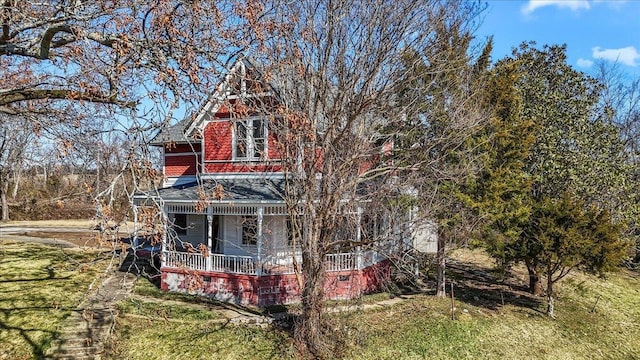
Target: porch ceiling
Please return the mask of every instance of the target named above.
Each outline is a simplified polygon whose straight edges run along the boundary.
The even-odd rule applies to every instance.
[[[156,192],[150,192],[144,195],[153,198],[159,198],[165,201],[197,201],[200,199],[199,190],[203,191],[207,196],[212,196],[222,203],[229,202],[272,202],[283,203],[284,189],[284,179],[246,178],[248,179],[209,179],[161,189]],[[218,184],[223,188],[221,193],[217,192]]]

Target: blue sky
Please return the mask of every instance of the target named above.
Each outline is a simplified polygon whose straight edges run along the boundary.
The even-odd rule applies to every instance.
[[[526,1],[502,0],[488,0],[488,10],[484,14],[484,19],[476,34],[479,40],[485,39],[490,35],[494,35],[493,61],[498,60],[511,53],[511,49],[524,41],[534,40],[540,48],[543,44],[567,44],[568,61],[575,69],[589,73],[598,61],[617,62],[626,73],[640,77],[640,0],[616,1],[588,0],[532,0]]]

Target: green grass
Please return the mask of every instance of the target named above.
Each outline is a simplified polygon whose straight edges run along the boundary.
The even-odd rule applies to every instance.
[[[265,359],[282,358],[285,350],[291,346],[280,332],[266,330],[249,325],[239,326],[234,326],[224,323],[201,321],[187,321],[179,322],[158,318],[154,320],[138,318],[125,317],[118,320],[118,335],[112,342],[112,351],[108,358],[113,359],[210,359],[214,358],[231,359]]]
[[[93,252],[74,250],[63,250],[59,248],[37,245],[12,243],[5,241],[0,244],[0,359],[21,359],[40,358],[56,334],[59,325],[81,301],[93,280],[102,273],[106,265],[106,261],[101,259]]]
[[[557,286],[556,319],[544,317],[545,299],[532,298],[516,288],[524,278],[511,279],[514,290],[484,280],[475,282],[463,272],[449,271],[456,282],[455,320],[451,320],[451,301],[427,295],[414,295],[397,304],[371,310],[331,314],[332,332],[341,342],[340,355],[351,359],[640,359],[640,275],[632,272],[621,272],[604,279],[578,273],[569,276]],[[294,357],[291,333],[276,328],[233,324],[224,318],[235,311],[234,307],[190,295],[164,293],[141,277],[135,288],[135,296],[118,304],[120,314],[107,359],[284,359]],[[80,302],[89,285],[103,270],[106,263],[96,260],[95,253],[66,250],[51,247],[5,243],[0,244],[0,360],[38,358],[42,356],[61,322]],[[460,264],[479,273],[492,274],[487,264],[478,253],[466,252],[459,257]],[[390,294],[376,294],[365,298],[359,303],[367,304],[388,299]]]
[[[495,284],[465,282],[464,274],[456,273],[455,320],[451,320],[451,300],[425,295],[414,295],[398,304],[377,309],[331,315],[335,336],[342,341],[342,357],[350,359],[633,359],[640,358],[640,279],[637,273],[622,272],[603,279],[578,273],[571,275],[558,285],[558,298],[556,304],[556,320],[544,316],[545,303],[543,298],[532,298],[522,291],[503,288],[505,303]],[[160,302],[127,304],[117,326],[113,359],[205,359],[215,357],[225,359],[249,358],[253,359],[292,358],[294,353],[290,334],[281,330],[220,323],[215,315],[207,315],[189,308],[196,298],[186,296],[185,313],[181,313],[177,304],[167,305]],[[471,268],[490,274],[485,261],[475,253],[464,253],[460,261]],[[159,293],[148,283],[140,282],[139,294],[166,299],[174,295]],[[389,299],[389,294],[377,294],[363,299],[362,304]]]
[[[234,313],[235,306],[200,297],[177,293],[169,293],[159,290],[146,279],[140,278],[134,290],[135,297],[121,302],[118,306],[121,315],[118,319],[116,333],[111,342],[110,359],[209,359],[213,357],[220,357],[224,359],[269,359],[287,357],[288,352],[292,354],[290,341],[283,331],[251,325],[232,325],[222,313]],[[242,309],[243,311],[256,312],[251,309]]]

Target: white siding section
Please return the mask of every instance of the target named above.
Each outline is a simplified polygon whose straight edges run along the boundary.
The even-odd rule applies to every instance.
[[[223,253],[227,255],[246,256],[254,256],[257,254],[257,250],[256,246],[242,246],[242,231],[241,216],[223,216],[223,243]]]
[[[200,243],[207,244],[206,233],[205,231],[206,227],[206,215],[187,214],[187,224],[186,235],[178,235],[179,239],[183,242],[187,242],[191,244],[195,247]],[[169,222],[173,222],[174,214],[170,214]]]
[[[426,224],[422,224],[413,229],[412,236],[413,243],[413,247],[418,251],[423,253],[432,254],[437,253],[437,228],[434,222],[427,222]]]
[[[262,248],[264,254],[274,254],[282,250],[287,244],[286,221],[286,216],[267,216],[265,215],[263,219],[263,244]]]
[[[163,187],[172,187],[194,182],[196,181],[196,176],[182,176],[178,177],[166,177],[163,183]]]

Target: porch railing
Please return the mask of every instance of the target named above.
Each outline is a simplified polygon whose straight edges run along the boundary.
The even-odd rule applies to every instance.
[[[196,270],[206,270],[206,258],[200,253],[177,252],[175,251],[165,251],[163,258],[163,265],[167,267],[178,268],[184,268]]]
[[[256,266],[252,257],[217,254],[213,254],[209,256],[211,257],[212,263],[211,271],[243,274],[247,274],[256,275]]]
[[[173,268],[230,273],[254,275],[291,274],[295,272],[294,262],[301,266],[301,258],[300,253],[280,254],[263,258],[261,264],[256,258],[249,256],[244,256],[217,254],[210,254],[208,258],[199,253],[192,253],[172,251],[165,251],[163,255],[163,266]],[[359,270],[379,262],[385,258],[374,251],[328,254],[325,258],[327,272],[333,272]]]

